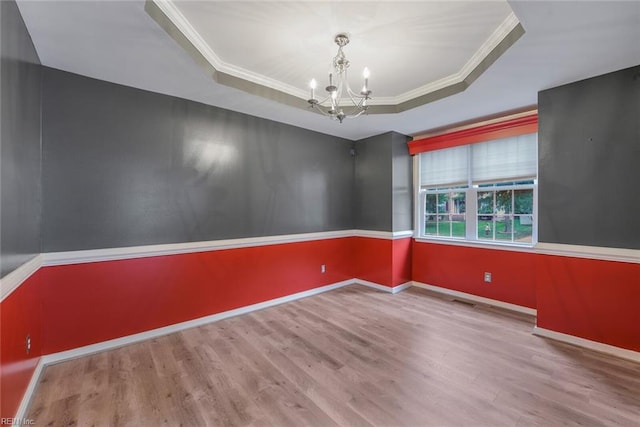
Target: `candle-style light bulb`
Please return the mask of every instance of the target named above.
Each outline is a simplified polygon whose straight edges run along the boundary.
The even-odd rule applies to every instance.
[[[364,83],[363,93],[366,93],[368,90],[368,80],[370,73],[369,69],[366,66],[363,71]]]
[[[315,79],[312,79],[309,85],[311,89],[311,99],[315,99],[315,88],[317,87],[317,83]]]

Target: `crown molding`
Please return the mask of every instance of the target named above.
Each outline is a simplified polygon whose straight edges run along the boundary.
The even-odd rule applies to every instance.
[[[394,97],[375,98],[370,101],[370,105],[387,104],[399,105],[415,99],[460,83],[464,83],[474,70],[492,57],[492,53],[510,34],[518,29],[519,21],[512,11],[507,18],[502,22],[490,36],[464,65],[459,71],[436,81],[428,83],[422,86]],[[493,62],[497,56],[490,61]]]
[[[251,94],[280,102],[284,104],[308,110],[308,92],[300,88],[223,61],[213,50],[177,7],[174,0],[145,0],[145,11],[199,64],[205,67],[217,83],[236,88]],[[463,66],[458,72],[396,96],[371,98],[367,114],[388,114],[402,112],[455,94],[463,91],[525,33],[524,29],[512,11]]]
[[[263,86],[290,94],[306,101],[307,91],[302,89],[265,76],[226,62],[222,60],[202,37],[180,10],[176,6],[172,0],[149,0],[161,10],[164,14],[187,39],[193,47],[214,69],[217,73],[223,73]],[[225,82],[218,81],[220,84]]]

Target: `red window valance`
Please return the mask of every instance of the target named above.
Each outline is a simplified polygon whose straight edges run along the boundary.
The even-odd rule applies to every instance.
[[[537,113],[533,113],[522,116],[490,123],[459,130],[440,134],[412,141],[408,143],[409,153],[413,155],[418,153],[486,141],[537,132],[538,128],[538,117]]]

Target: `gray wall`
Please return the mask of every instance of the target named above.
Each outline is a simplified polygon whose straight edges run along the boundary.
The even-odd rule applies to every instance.
[[[40,124],[41,70],[38,57],[15,2],[11,1],[0,1],[0,62],[0,227],[0,275],[4,276],[40,252],[41,175]]]
[[[622,248],[640,249],[640,65],[628,69],[540,92],[539,103],[539,241],[544,242]]]
[[[412,138],[395,132],[391,133],[392,179],[392,231],[402,231],[413,230],[413,165],[412,157],[409,155],[407,142]]]
[[[205,105],[79,76],[45,67],[43,74],[43,250],[47,252],[222,239],[336,230],[353,228],[353,161],[350,141]]]
[[[357,141],[354,145],[356,153],[355,170],[355,195],[353,208],[355,216],[355,225],[356,229],[383,231],[402,231],[412,229],[412,185],[411,158],[408,154],[407,142],[409,137],[393,132],[387,133]]]
[[[392,171],[390,133],[376,136],[357,141],[354,145],[355,151],[355,174],[353,211],[355,216],[355,228],[365,230],[392,231]]]

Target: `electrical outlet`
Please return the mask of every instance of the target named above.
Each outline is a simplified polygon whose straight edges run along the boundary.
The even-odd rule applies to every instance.
[[[31,346],[31,339],[30,335],[27,335],[26,338],[25,342],[26,350],[26,354],[28,355],[30,354]]]
[[[492,281],[492,274],[489,272],[484,272],[484,282],[491,283]]]
[[[322,274],[326,273],[326,266],[327,265],[323,264],[321,266],[321,273],[324,273]]]

